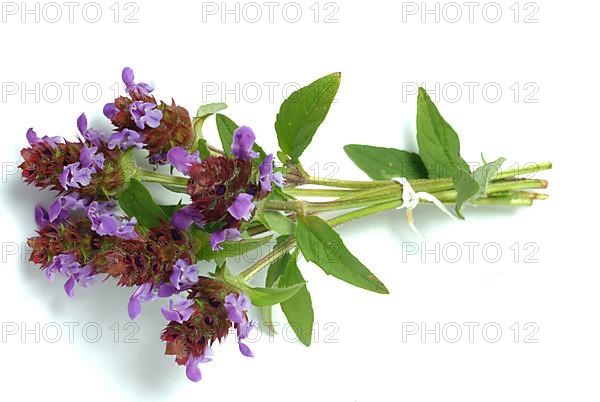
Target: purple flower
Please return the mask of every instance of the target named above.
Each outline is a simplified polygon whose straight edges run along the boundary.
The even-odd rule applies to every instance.
[[[173,147],[168,151],[167,156],[167,161],[171,164],[180,172],[185,175],[189,174],[192,166],[201,162],[199,151],[197,151],[191,154],[185,149],[181,147]]]
[[[245,193],[239,193],[233,203],[227,210],[234,218],[238,220],[243,219],[247,221],[251,220],[251,214],[255,206],[256,205],[252,202],[253,196],[249,194]]]
[[[222,250],[221,242],[228,241],[238,240],[241,238],[239,230],[231,228],[232,229],[225,229],[212,233],[210,237],[210,241],[211,249],[214,251]]]
[[[129,317],[133,320],[137,318],[141,312],[141,303],[154,300],[157,298],[155,291],[154,293],[153,284],[150,282],[140,285],[132,295],[129,300],[128,307],[128,311]]]
[[[185,321],[189,320],[194,311],[194,301],[187,299],[181,299],[174,301],[171,299],[169,302],[169,308],[161,307],[161,312],[165,318],[169,321],[174,321],[181,324]]]
[[[129,109],[130,113],[136,124],[138,128],[143,129],[147,126],[153,128],[158,127],[163,116],[163,112],[155,108],[158,106],[154,103],[149,102],[135,101],[130,104]]]
[[[97,172],[97,168],[101,170],[104,166],[105,158],[103,154],[97,152],[99,148],[95,147],[87,147],[85,144],[80,151],[80,162],[83,167],[93,169],[95,174]]]
[[[38,227],[43,228],[49,224],[50,223],[49,218],[48,212],[42,207],[40,206],[36,206],[35,211],[35,220]]]
[[[80,162],[75,162],[64,167],[63,171],[59,177],[59,181],[62,186],[66,191],[69,187],[78,188],[89,185],[91,181],[91,177],[93,173],[96,173],[94,169],[82,167]]]
[[[119,110],[113,102],[104,105],[103,109],[103,113],[108,119],[112,119],[119,111]]]
[[[261,192],[265,193],[267,192],[271,192],[272,188],[271,182],[273,182],[280,187],[283,187],[283,175],[279,172],[273,174],[273,154],[268,154],[265,158],[259,167],[259,177]]]
[[[146,96],[150,94],[154,89],[153,85],[141,82],[136,84],[134,81],[134,74],[131,68],[125,67],[122,71],[122,79],[125,85],[125,88],[129,95],[133,97],[137,97]]]
[[[48,212],[48,218],[51,223],[57,220],[62,220],[66,219],[71,211],[85,210],[90,202],[90,198],[81,198],[78,193],[73,193],[71,194],[67,194],[59,197],[55,202],[50,205]]]
[[[213,355],[211,350],[208,346],[204,351],[204,355],[199,357],[194,357],[190,356],[186,363],[186,375],[188,379],[194,382],[197,382],[201,380],[201,372],[198,366],[201,363],[207,363],[213,360],[207,356]]]
[[[76,261],[73,253],[66,254],[61,254],[54,256],[50,265],[46,269],[46,276],[51,282],[57,273],[67,277],[68,279],[64,286],[65,291],[69,297],[73,297],[74,293],[73,292],[75,284],[79,283],[81,286],[86,287],[93,283],[95,274],[92,266],[88,265],[82,267],[79,262]]]
[[[228,319],[233,322],[239,324],[243,323],[246,319],[246,312],[250,306],[250,302],[247,296],[243,293],[237,295],[234,293],[230,293],[225,297],[224,302],[224,306],[227,312]]]
[[[30,145],[36,145],[42,143],[46,144],[52,148],[56,148],[57,144],[62,143],[62,138],[57,136],[53,137],[44,136],[43,138],[39,138],[33,128],[29,128],[26,134],[26,137]]]
[[[233,139],[231,151],[236,158],[244,160],[250,160],[258,157],[258,153],[252,150],[256,137],[252,129],[246,126],[241,126],[234,131],[233,135]]]
[[[245,356],[250,357],[254,356],[250,348],[241,341],[247,338],[251,330],[255,327],[256,323],[253,321],[249,321],[246,313],[250,306],[250,301],[246,295],[242,293],[236,296],[236,293],[230,293],[225,298],[224,306],[227,312],[228,319],[236,324],[237,332],[237,340],[240,352]]]
[[[103,141],[102,134],[98,131],[88,128],[88,124],[86,114],[82,113],[77,120],[77,125],[78,129],[83,137],[96,147],[100,147]]]
[[[130,220],[118,218],[108,211],[107,203],[100,204],[96,200],[89,205],[87,215],[91,222],[91,229],[102,236],[114,236],[128,240],[134,239],[138,237],[135,227],[137,221],[135,217],[131,218]]]
[[[87,287],[92,284],[95,280],[94,268],[90,265],[86,265],[75,270],[71,270],[69,279],[67,281],[64,286],[65,291],[70,298],[74,296],[73,290],[76,283],[83,287]]]
[[[172,223],[175,228],[182,230],[186,230],[193,223],[201,229],[204,225],[202,217],[200,213],[194,204],[190,204],[174,212],[172,219]]]
[[[170,277],[170,284],[164,284],[160,286],[158,295],[161,297],[168,297],[174,294],[190,288],[194,284],[198,281],[199,273],[198,266],[194,264],[191,264],[187,261],[179,258],[173,266],[173,271]]]
[[[113,149],[118,146],[121,150],[126,150],[133,147],[139,148],[143,148],[144,144],[144,136],[136,131],[129,129],[125,128],[120,131],[113,132],[108,140],[108,148]]]
[[[246,339],[251,331],[257,324],[253,321],[246,321],[238,325],[237,330],[237,340],[239,349],[242,354],[247,357],[254,357],[253,353],[249,346],[242,342],[242,340]]]

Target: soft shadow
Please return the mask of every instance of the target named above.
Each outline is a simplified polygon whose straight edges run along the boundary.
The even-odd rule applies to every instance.
[[[118,288],[114,279],[100,280],[89,288],[75,287],[75,298],[68,298],[63,289],[64,278],[58,276],[53,283],[49,283],[39,267],[27,261],[29,251],[19,259],[18,274],[21,289],[25,289],[29,295],[34,295],[39,304],[47,311],[47,323],[54,322],[58,323],[73,322],[81,324],[75,329],[75,341],[72,345],[80,350],[83,358],[94,361],[94,366],[100,371],[99,375],[109,381],[117,382],[126,377],[130,390],[143,398],[162,397],[173,392],[173,383],[179,381],[184,376],[183,369],[178,367],[171,356],[164,356],[164,344],[160,339],[160,334],[166,323],[159,311],[159,302],[146,303],[143,307],[143,314],[133,323],[139,330],[134,336],[132,330],[125,330],[124,326],[130,322],[127,312],[128,297],[134,290],[130,288]],[[4,185],[3,197],[7,205],[12,205],[13,219],[21,227],[32,225],[27,237],[35,236],[34,229],[33,210],[36,205],[48,206],[54,199],[50,191],[40,191],[22,183],[19,176],[14,175]],[[102,330],[101,338],[97,343],[86,342],[82,335],[81,328],[87,323],[97,323]],[[116,322],[119,327],[119,336],[115,340],[115,334],[111,328]],[[132,335],[131,340],[138,340],[134,343],[124,343],[126,335]],[[18,239],[24,243],[26,239]]]

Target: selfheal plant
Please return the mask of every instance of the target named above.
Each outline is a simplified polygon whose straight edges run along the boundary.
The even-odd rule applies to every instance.
[[[32,250],[31,261],[39,265],[49,280],[63,276],[65,293],[73,298],[76,286],[83,287],[112,278],[117,285],[132,288],[129,299],[123,301],[123,313],[134,319],[154,303],[161,303],[160,313],[168,321],[160,337],[165,343],[165,354],[173,356],[192,382],[202,379],[200,365],[211,362],[215,345],[234,331],[238,349],[243,356],[254,357],[247,338],[256,327],[250,306],[260,307],[267,323],[274,305],[279,305],[299,340],[307,346],[311,343],[314,316],[312,299],[298,264],[299,256],[340,280],[375,293],[388,294],[388,288],[347,249],[334,227],[388,210],[405,209],[408,223],[418,234],[412,211],[422,203],[431,203],[449,215],[461,220],[468,205],[527,206],[547,196],[530,190],[546,189],[547,181],[525,177],[552,168],[550,163],[527,164],[522,168],[502,169],[505,158],[482,162],[475,170],[461,155],[459,136],[444,118],[423,88],[417,97],[417,152],[355,144],[346,145],[343,150],[371,180],[342,180],[311,177],[299,161],[331,108],[340,83],[340,73],[330,74],[293,93],[281,106],[274,125],[280,150],[268,154],[256,143],[257,135],[249,126],[239,126],[222,112],[227,106],[221,103],[200,106],[193,120],[184,107],[155,100],[153,84],[136,81],[133,71],[127,67],[122,72],[125,94],[106,104],[102,111],[115,128],[107,134],[90,127],[84,113],[77,120],[77,140],[38,135],[30,128],[26,135],[29,146],[23,149],[22,177],[26,183],[54,191],[57,198],[46,207],[37,205],[34,213],[38,234],[27,241]],[[232,273],[227,266],[228,260],[270,244],[275,239],[273,249],[241,272]],[[182,198],[176,205],[158,205],[143,183],[156,183]],[[221,146],[210,145],[203,135],[202,127],[213,114]],[[156,169],[144,169],[135,162],[134,153],[143,153]],[[266,270],[264,285],[256,285],[257,275]],[[454,214],[447,207],[454,204]]]

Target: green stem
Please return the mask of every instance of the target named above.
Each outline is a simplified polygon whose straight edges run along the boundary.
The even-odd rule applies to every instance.
[[[165,174],[158,172],[145,169],[139,169],[136,175],[136,178],[141,181],[158,183],[170,185],[181,186],[187,186],[188,179],[186,177],[176,176]]]
[[[287,188],[283,191],[288,194],[293,196],[316,197],[345,197],[351,195],[357,194],[360,190],[336,189],[313,189],[291,188]]]

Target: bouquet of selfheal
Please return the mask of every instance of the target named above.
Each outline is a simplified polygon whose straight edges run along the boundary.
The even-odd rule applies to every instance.
[[[118,285],[134,288],[128,304],[129,318],[136,319],[143,303],[162,298],[169,299],[160,310],[168,322],[160,338],[166,343],[166,354],[174,356],[178,365],[185,365],[187,377],[194,382],[201,379],[199,364],[210,361],[211,347],[234,330],[240,352],[246,357],[254,354],[244,341],[256,324],[248,315],[250,305],[261,307],[266,322],[270,322],[271,306],[279,304],[302,344],[310,345],[313,322],[312,299],[296,261],[300,255],[334,277],[369,291],[388,294],[385,285],[346,248],[333,226],[391,209],[406,209],[408,223],[416,232],[412,212],[421,202],[433,204],[450,216],[462,218],[463,205],[525,206],[547,196],[527,190],[546,189],[547,181],[523,177],[552,167],[550,163],[529,164],[519,168],[502,170],[503,158],[483,163],[474,171],[460,155],[459,138],[422,88],[418,94],[417,129],[418,154],[400,150],[362,145],[345,145],[346,154],[373,180],[357,181],[326,179],[309,176],[298,161],[326,116],[338,90],[340,74],[330,74],[297,91],[284,101],[274,123],[279,145],[278,162],[255,142],[255,134],[248,126],[239,126],[220,112],[227,107],[221,103],[201,106],[193,119],[186,109],[171,102],[156,101],[152,85],[135,81],[131,68],[124,68],[122,76],[127,94],[104,106],[103,113],[115,127],[110,134],[89,127],[84,113],[77,120],[79,138],[73,142],[59,137],[40,137],[31,129],[26,133],[30,146],[22,150],[22,175],[26,183],[56,191],[57,199],[46,208],[36,207],[37,236],[27,241],[32,250],[31,261],[40,265],[49,280],[63,276],[65,293],[72,298],[76,286],[86,287],[97,280],[113,277]],[[275,244],[269,252],[242,272],[232,273],[227,266],[228,259],[269,245]],[[142,182],[160,183],[167,191],[186,194],[178,205],[158,205]],[[209,145],[202,135],[202,127],[210,115],[214,115],[222,148]],[[154,169],[143,169],[136,163],[133,152],[144,152]],[[250,284],[251,279],[266,268],[265,285]],[[159,165],[170,165],[170,174],[158,172]],[[444,204],[455,204],[454,214]],[[318,217],[327,211],[328,219]]]

